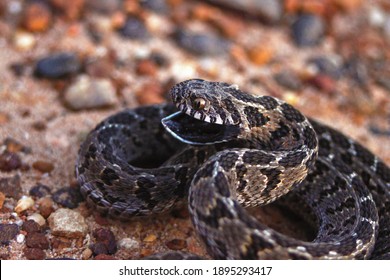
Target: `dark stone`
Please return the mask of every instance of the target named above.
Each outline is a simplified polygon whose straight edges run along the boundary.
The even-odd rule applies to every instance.
[[[64,187],[55,192],[52,196],[53,200],[57,203],[65,207],[72,209],[77,207],[78,205],[83,199],[79,189],[72,188],[68,187]]]
[[[34,73],[37,77],[52,79],[58,79],[63,78],[69,76],[73,74],[77,74],[81,68],[81,63],[78,57],[73,53],[57,53],[39,60],[36,65]]]
[[[27,247],[34,248],[44,249],[48,249],[49,247],[49,242],[44,233],[34,232],[29,234],[28,234],[26,238],[26,243]]]
[[[174,239],[167,242],[166,241],[166,245],[169,249],[174,250],[181,250],[186,248],[187,247],[187,243],[186,240],[180,239]]]
[[[28,220],[24,222],[22,226],[22,230],[23,230],[30,234],[31,233],[40,232],[41,230],[41,228],[39,224],[32,220]]]
[[[115,238],[114,234],[110,230],[102,228],[98,228],[100,229],[96,229],[93,233],[94,238],[95,237],[98,242],[97,244],[102,243],[106,248],[106,253],[104,254],[113,254],[117,251],[117,247]],[[94,253],[97,255],[100,253]]]
[[[317,45],[321,40],[325,32],[325,24],[322,18],[318,16],[310,14],[304,14],[299,16],[297,20],[292,24],[292,36],[295,43],[300,47],[305,47]]]
[[[21,184],[19,175],[14,175],[16,176],[1,178],[0,181],[0,192],[4,193],[6,197],[11,197],[15,199],[19,199],[21,197],[22,193]]]
[[[0,171],[7,172],[9,172],[18,169],[22,166],[22,162],[18,154],[12,152],[6,151],[5,151],[1,154],[0,155]]]
[[[26,258],[26,259],[31,260],[41,260],[45,259],[46,255],[44,251],[42,249],[36,248],[25,248],[23,251]]]
[[[308,59],[308,63],[314,66],[318,72],[329,76],[335,79],[339,79],[341,75],[341,69],[339,65],[338,65],[333,61],[326,57],[316,57]]]
[[[169,10],[169,8],[166,2],[166,0],[143,0],[145,1],[141,1],[141,6],[149,10],[151,10],[157,13],[166,14]]]
[[[143,40],[149,38],[150,36],[149,32],[143,22],[137,18],[133,17],[128,17],[123,27],[119,29],[119,32],[123,37],[131,39],[139,39]]]
[[[19,232],[19,228],[18,225],[14,224],[0,224],[0,243],[4,245],[6,245],[13,239],[14,239]]]
[[[29,192],[29,195],[32,196],[39,198],[44,197],[51,194],[51,191],[49,187],[45,185],[38,183],[38,184],[31,188]]]
[[[94,255],[107,254],[108,254],[108,250],[105,244],[101,242],[96,243],[92,244],[91,244],[89,248],[92,250]]]
[[[280,85],[288,89],[294,90],[296,91],[301,89],[302,87],[302,83],[300,79],[294,72],[290,71],[282,71],[274,75],[274,77],[275,81]]]
[[[196,55],[205,55],[214,56],[219,55],[226,54],[230,48],[230,42],[216,36],[209,35],[190,32],[179,29],[174,34],[174,38],[178,45],[190,52]]]

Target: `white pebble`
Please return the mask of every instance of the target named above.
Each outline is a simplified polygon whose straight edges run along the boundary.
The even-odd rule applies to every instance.
[[[41,226],[44,226],[46,222],[45,218],[41,215],[39,213],[35,213],[27,217],[27,220],[32,220]]]
[[[21,234],[18,234],[16,238],[17,243],[23,243],[25,240],[25,235]]]
[[[30,208],[34,205],[34,201],[31,197],[25,196],[23,196],[17,203],[17,204],[14,210],[18,213],[18,214]]]

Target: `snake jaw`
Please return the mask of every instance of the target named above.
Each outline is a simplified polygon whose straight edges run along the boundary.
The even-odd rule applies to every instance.
[[[174,137],[180,141],[192,145],[205,145],[226,142],[236,138],[240,132],[239,126],[228,125],[224,125],[206,122],[190,116],[180,111],[162,119],[161,122],[165,129]]]

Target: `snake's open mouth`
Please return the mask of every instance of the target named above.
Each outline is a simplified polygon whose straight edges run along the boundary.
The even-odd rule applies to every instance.
[[[215,144],[216,143],[226,142],[236,137],[240,132],[238,126],[228,125],[214,124],[199,120],[192,117],[180,111],[173,114],[162,119],[162,123],[166,130],[176,138],[181,141],[188,144],[197,145]]]

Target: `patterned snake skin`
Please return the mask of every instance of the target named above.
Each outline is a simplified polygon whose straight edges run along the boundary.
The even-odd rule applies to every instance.
[[[269,96],[253,96],[239,90],[237,86],[195,79],[176,84],[170,92],[175,106],[167,104],[125,110],[106,119],[91,132],[81,147],[76,167],[77,176],[83,195],[100,211],[116,218],[126,219],[136,216],[163,212],[188,197],[189,209],[194,226],[213,258],[222,259],[390,259],[390,170],[383,162],[360,145],[335,130],[308,119],[290,105]],[[292,209],[299,209],[303,214],[311,212],[318,230],[315,239],[311,242],[301,241],[280,233],[258,221],[244,208],[267,204],[276,200],[281,200]],[[188,253],[170,252],[151,258],[193,258]]]

